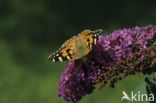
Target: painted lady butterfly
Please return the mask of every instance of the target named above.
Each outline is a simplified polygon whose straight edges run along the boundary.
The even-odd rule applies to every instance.
[[[62,61],[74,59],[79,59],[86,55],[91,51],[93,47],[96,43],[99,38],[99,37],[102,33],[102,30],[100,29],[95,31],[85,30],[79,34],[77,35],[79,36],[75,36],[71,38],[64,43],[59,50],[54,53],[53,53],[47,58],[51,61]]]

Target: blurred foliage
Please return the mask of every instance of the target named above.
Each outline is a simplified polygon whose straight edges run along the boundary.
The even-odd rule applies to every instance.
[[[80,32],[85,29],[95,30],[100,28],[104,30],[104,33],[108,34],[112,32],[117,29],[128,27],[141,26],[145,26],[149,24],[156,24],[156,2],[151,0],[140,0],[136,1],[128,0],[111,0],[107,1],[103,0],[79,0],[75,1],[71,0],[7,0],[0,0],[0,103],[65,103],[67,102],[57,96],[57,86],[59,82],[61,73],[65,70],[65,65],[69,62],[57,63],[53,63],[47,60],[48,55],[58,49],[63,42],[67,39]],[[134,90],[142,85],[140,91],[142,91],[145,86],[143,82],[144,80],[143,76],[130,76],[122,81],[118,83],[115,89],[109,89],[106,87],[100,92],[95,91],[90,95],[84,97],[79,103],[99,103],[103,102],[110,103],[116,103],[120,102],[122,95],[122,90],[128,91]]]

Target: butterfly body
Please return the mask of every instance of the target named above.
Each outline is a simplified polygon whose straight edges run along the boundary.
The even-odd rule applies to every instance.
[[[102,30],[100,29],[95,31],[85,30],[79,34],[77,35],[79,36],[75,36],[68,40],[63,44],[59,50],[54,53],[53,53],[47,58],[51,61],[62,61],[74,59],[79,59],[83,57],[89,53],[92,49],[93,47],[96,43],[99,37],[102,33]]]

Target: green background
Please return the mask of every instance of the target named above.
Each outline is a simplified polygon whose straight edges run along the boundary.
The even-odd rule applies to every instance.
[[[0,0],[0,103],[68,103],[61,98],[57,97],[57,86],[60,80],[61,73],[63,72],[66,67],[67,62],[56,62],[56,63],[48,61],[49,54],[57,50],[61,45],[66,40],[82,31],[86,29],[95,30],[101,28],[105,33],[109,34],[115,30],[120,29],[138,26],[145,26],[149,24],[156,24],[156,2],[149,0],[139,0],[137,1],[129,0],[75,0],[19,0]],[[98,92],[96,88],[93,93],[82,98],[79,103],[119,103],[121,102],[122,92],[124,89],[130,96],[130,91],[141,91],[141,93],[145,93],[145,86],[143,74],[139,73],[134,76],[129,76],[125,79],[117,83],[115,89],[108,88],[107,86],[103,88],[101,92]],[[125,100],[121,103],[129,103],[129,102]]]

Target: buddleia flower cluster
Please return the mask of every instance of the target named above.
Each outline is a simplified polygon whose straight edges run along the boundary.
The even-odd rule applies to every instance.
[[[143,72],[149,69],[156,64],[156,59],[155,61],[156,53],[155,55],[156,48],[155,44],[156,34],[156,26],[150,25],[149,25],[145,27],[141,27],[135,26],[137,27],[133,28],[118,30],[114,31],[112,34],[108,35],[101,35],[97,43],[91,51],[85,58],[77,60],[71,60],[67,66],[66,70],[62,73],[60,82],[58,86],[58,96],[65,99],[66,101],[70,101],[74,103],[78,101],[84,96],[93,92],[94,88],[97,83],[101,83],[100,87],[97,89],[99,90],[108,83],[108,86],[114,88],[117,81],[122,79],[129,75],[133,75],[137,72]]]

